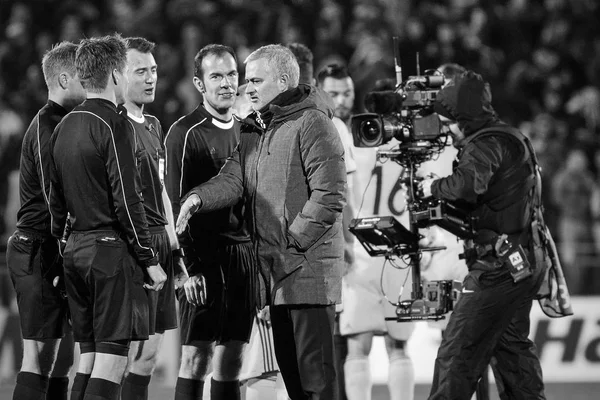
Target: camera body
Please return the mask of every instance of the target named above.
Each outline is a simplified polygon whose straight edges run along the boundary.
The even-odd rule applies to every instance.
[[[351,118],[351,128],[355,147],[377,147],[385,144],[394,138],[400,142],[403,148],[422,148],[424,144],[436,142],[445,135],[441,133],[441,127],[438,117],[433,111],[433,105],[444,82],[444,75],[427,75],[423,76],[412,76],[393,91],[372,92],[367,94],[365,98],[365,106],[371,113],[357,114]]]
[[[449,232],[461,239],[472,239],[475,235],[475,220],[470,214],[468,210],[448,201],[432,198],[427,199],[418,199],[414,201],[410,214],[411,223],[420,228],[426,228],[432,225],[436,225]]]

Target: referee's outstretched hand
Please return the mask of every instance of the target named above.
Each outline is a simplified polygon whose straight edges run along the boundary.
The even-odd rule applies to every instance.
[[[160,264],[156,264],[146,268],[151,281],[150,283],[144,283],[144,288],[147,289],[157,291],[161,290],[167,280],[167,276]]]
[[[205,277],[201,274],[197,274],[190,277],[183,285],[186,296],[188,302],[196,306],[206,305],[206,297],[207,295]]]
[[[178,235],[184,232],[187,226],[188,221],[191,217],[198,209],[200,207],[201,201],[198,195],[192,193],[185,201],[182,205],[179,214],[176,224],[176,231]]]

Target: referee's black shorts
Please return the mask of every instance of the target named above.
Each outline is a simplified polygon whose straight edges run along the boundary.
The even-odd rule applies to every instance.
[[[205,278],[207,287],[207,301],[205,306],[196,307],[187,301],[183,288],[178,289],[177,293],[179,302],[181,341],[183,345],[188,345],[195,341],[213,341],[220,343],[232,340],[244,341],[248,342],[256,309],[256,295],[257,267],[252,242],[227,245],[220,245],[209,252],[205,249],[197,254],[201,259],[199,269]]]
[[[143,287],[144,279],[144,272],[129,251],[126,242],[115,232],[110,230],[98,231],[73,232],[68,239],[64,252],[64,269],[66,289],[71,313],[74,338],[76,342],[92,342],[126,340],[148,340],[149,330],[148,298]]]
[[[10,276],[16,292],[22,335],[24,339],[37,340],[54,339],[63,337],[68,326],[66,322],[68,314],[68,306],[67,302],[53,285],[53,279],[58,275],[62,280],[62,258],[60,257],[58,241],[53,237],[32,231],[18,230],[8,240],[6,257]]]
[[[169,238],[163,225],[154,227],[149,227],[153,248],[158,252],[160,265],[168,277],[160,291],[146,290],[149,304],[149,334],[160,333],[164,333],[164,331],[177,328],[177,321],[176,300],[174,284],[174,269]]]

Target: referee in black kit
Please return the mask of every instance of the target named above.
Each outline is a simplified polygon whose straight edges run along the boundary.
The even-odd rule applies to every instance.
[[[23,343],[23,360],[13,395],[14,400],[67,400],[68,374],[73,361],[72,342],[61,348],[64,353],[57,358],[60,342],[66,333],[67,303],[53,283],[56,277],[62,278],[62,260],[59,254],[59,244],[50,234],[50,214],[48,210],[48,198],[50,191],[50,180],[49,171],[51,163],[49,144],[53,130],[67,112],[85,99],[85,93],[76,75],[75,56],[77,45],[67,42],[62,42],[47,52],[42,59],[42,68],[48,91],[48,102],[34,118],[24,136],[21,153],[19,190],[21,206],[17,215],[17,231],[8,239],[7,252],[7,262],[9,271],[17,296]]]
[[[74,340],[80,343],[81,355],[78,372],[73,385],[71,399],[99,400],[104,399],[116,400],[126,366],[130,340],[147,340],[149,332],[148,302],[144,287],[160,290],[167,277],[158,262],[158,256],[152,248],[140,187],[140,179],[136,166],[132,128],[125,116],[118,113],[117,104],[123,103],[127,86],[126,69],[127,53],[126,43],[119,35],[81,40],[77,50],[75,64],[82,84],[87,93],[87,100],[67,115],[57,127],[52,137],[54,167],[50,203],[52,215],[52,234],[58,238],[62,235],[68,213],[71,220],[72,230],[63,253],[65,282],[73,324]],[[144,283],[145,274],[150,283]]]
[[[253,248],[244,218],[242,201],[233,206],[205,214],[198,214],[190,219],[190,229],[179,236],[181,244],[185,250],[190,278],[178,292],[180,315],[182,353],[180,368],[175,390],[175,400],[195,400],[202,397],[204,382],[212,365],[213,373],[211,381],[210,396],[212,400],[240,400],[239,377],[242,365],[244,347],[250,337],[256,304],[256,282],[258,275]],[[216,175],[239,142],[239,122],[233,117],[232,108],[236,99],[238,83],[237,59],[232,48],[218,44],[210,44],[199,50],[194,59],[194,86],[203,95],[203,102],[192,112],[181,118],[172,125],[165,140],[167,151],[167,188],[175,216],[179,215],[181,197],[191,189]]]
[[[158,253],[161,266],[167,275],[167,280],[161,291],[147,290],[149,305],[149,340],[132,342],[129,354],[129,362],[121,392],[121,400],[148,400],[148,388],[158,357],[165,331],[175,329],[177,325],[175,286],[183,284],[188,277],[175,231],[171,204],[164,186],[165,162],[164,134],[158,119],[144,112],[144,105],[154,102],[158,67],[152,53],[156,44],[141,37],[125,38],[127,44],[128,86],[124,106],[135,135],[135,152],[142,185],[142,194],[152,243],[154,248]],[[177,280],[174,276],[173,263],[177,263]]]

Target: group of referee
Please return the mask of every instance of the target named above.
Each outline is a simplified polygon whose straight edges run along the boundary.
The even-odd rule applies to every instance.
[[[152,53],[155,44],[141,37],[123,38],[117,34],[80,40],[80,44],[61,42],[45,53],[41,64],[48,89],[48,102],[33,119],[23,139],[20,169],[20,202],[16,232],[8,239],[7,262],[17,296],[24,347],[23,361],[12,399],[23,400],[66,400],[70,400],[148,399],[148,388],[165,330],[177,328],[176,297],[179,301],[182,344],[182,360],[174,396],[176,400],[201,399],[204,383],[212,363],[211,399],[240,399],[239,376],[244,345],[249,340],[256,304],[255,259],[240,204],[202,216],[178,237],[173,226],[181,198],[187,191],[216,175],[239,141],[239,122],[231,115],[238,84],[237,59],[229,46],[208,45],[196,55],[194,85],[203,95],[203,103],[191,113],[179,119],[165,135],[158,120],[144,112],[144,105],[154,101],[158,68]],[[68,378],[73,362],[73,343],[71,337],[81,346],[77,372],[71,386]]]

